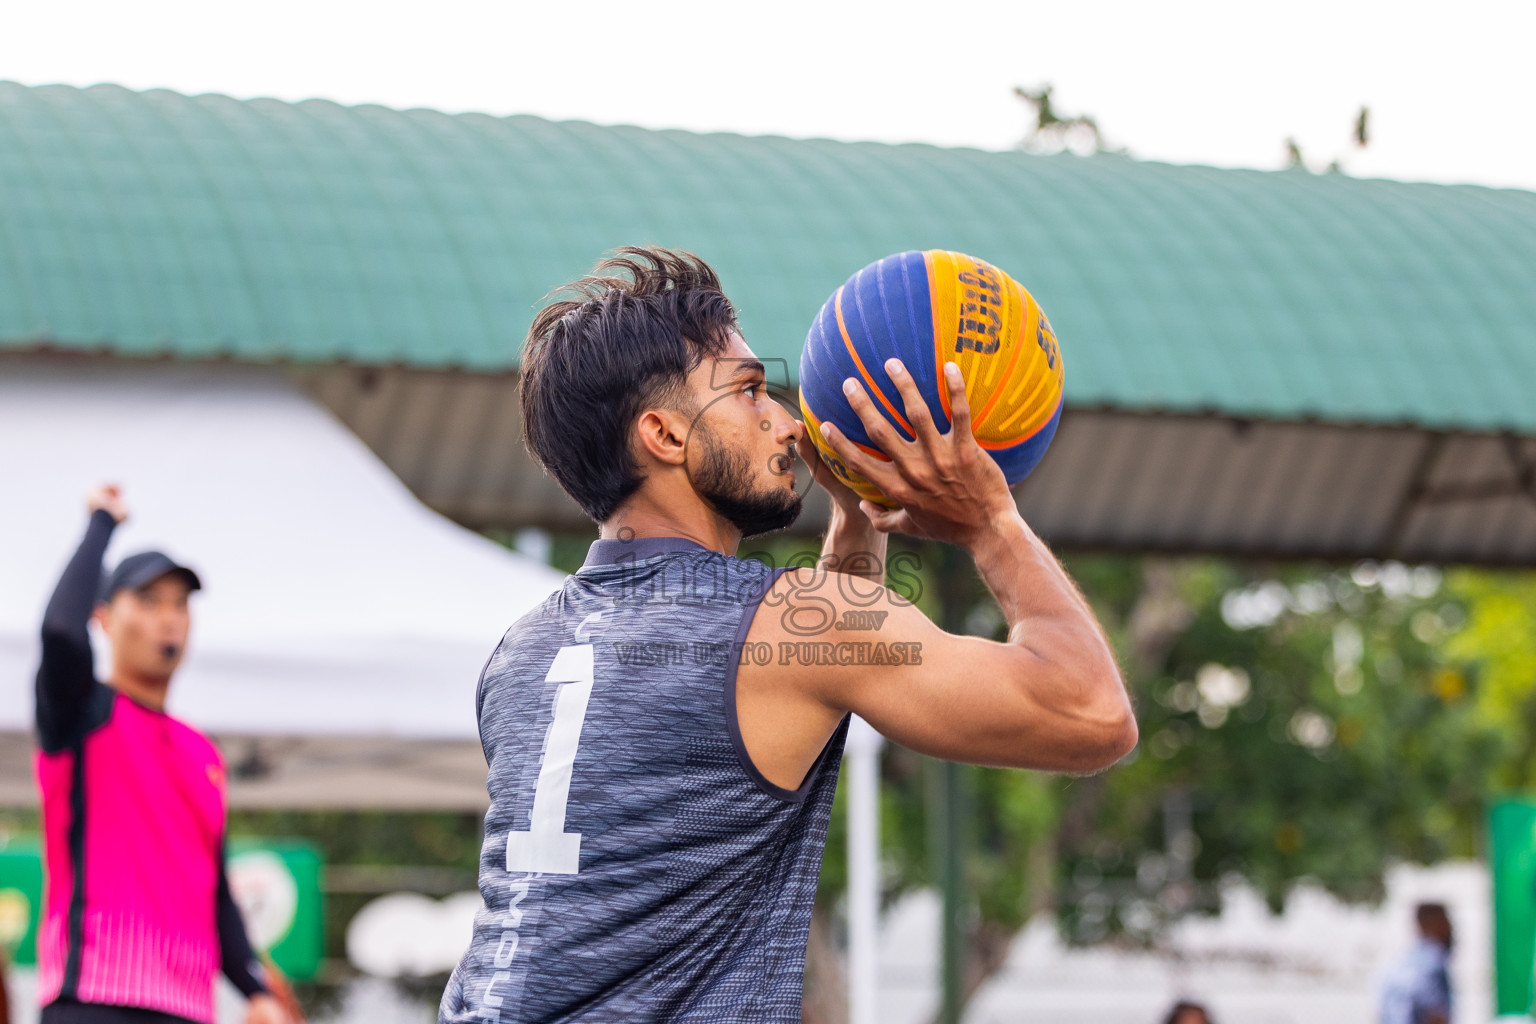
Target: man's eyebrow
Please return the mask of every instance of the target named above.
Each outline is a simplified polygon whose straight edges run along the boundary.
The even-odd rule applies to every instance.
[[[757,376],[767,378],[764,364],[756,359],[741,359],[734,362],[730,375],[735,378]]]

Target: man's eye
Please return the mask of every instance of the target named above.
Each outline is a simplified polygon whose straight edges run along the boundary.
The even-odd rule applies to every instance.
[[[744,388],[743,393],[754,399],[758,397],[761,389],[761,385],[753,383],[755,384],[749,384]]]

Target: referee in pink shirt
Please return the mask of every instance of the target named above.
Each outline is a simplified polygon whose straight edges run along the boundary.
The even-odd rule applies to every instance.
[[[42,659],[36,682],[37,759],[47,879],[38,946],[41,1024],[214,1024],[214,983],[220,969],[248,999],[247,1024],[289,1024],[281,1003],[268,991],[229,888],[224,868],[225,792],[222,758],[209,738],[163,711],[168,686],[184,652],[189,630],[189,595],[202,586],[196,574],[156,551],[125,557],[104,581],[101,562],[111,534],[126,515],[118,487],[106,486],[91,494],[88,530],[47,606],[42,627]],[[105,684],[96,679],[87,623],[94,617],[112,643],[112,670]]]

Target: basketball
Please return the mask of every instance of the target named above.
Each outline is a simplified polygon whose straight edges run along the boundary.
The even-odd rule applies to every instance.
[[[1040,461],[1057,429],[1063,400],[1063,365],[1053,328],[1031,295],[1010,276],[986,262],[954,251],[907,251],[872,263],[851,276],[823,305],[807,336],[799,369],[801,410],[810,436],[823,461],[860,496],[891,508],[894,504],[868,480],[849,469],[823,439],[820,426],[829,420],[857,445],[882,458],[841,390],[845,378],[859,379],[877,407],[905,440],[915,438],[903,412],[900,394],[883,367],[888,358],[899,358],[917,383],[940,432],[950,429],[949,397],[942,378],[942,363],[957,362],[963,374],[975,439],[1001,467],[1010,486],[1022,481]]]

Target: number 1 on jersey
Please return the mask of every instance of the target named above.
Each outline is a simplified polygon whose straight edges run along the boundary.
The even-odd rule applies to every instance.
[[[593,647],[590,643],[560,648],[546,676],[546,682],[557,682],[553,720],[547,732],[530,817],[530,830],[509,832],[507,840],[507,870],[511,872],[578,874],[581,834],[564,832],[567,803],[575,758],[594,681]]]

